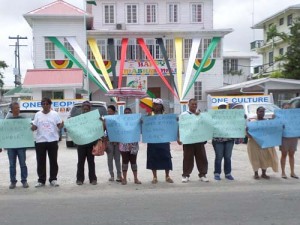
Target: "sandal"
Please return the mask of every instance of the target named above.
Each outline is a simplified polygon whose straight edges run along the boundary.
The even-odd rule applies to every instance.
[[[174,182],[170,177],[166,177],[166,182],[170,183],[174,183]]]
[[[294,174],[295,175],[291,175],[292,178],[299,179],[299,177],[298,176]]]
[[[260,178],[258,174],[255,174],[254,177],[254,179],[259,180]]]
[[[121,184],[124,185],[128,184],[127,183],[127,180],[126,179],[122,179],[122,180]]]
[[[287,179],[287,176],[285,175],[280,176],[284,179]]]
[[[154,177],[151,183],[153,184],[157,184],[158,181],[156,177]]]
[[[142,182],[137,179],[133,182],[136,184],[142,184]]]
[[[269,180],[270,178],[271,177],[265,174],[263,174],[262,173],[261,178]]]

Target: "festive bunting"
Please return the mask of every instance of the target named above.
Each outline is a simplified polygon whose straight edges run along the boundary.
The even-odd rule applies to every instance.
[[[81,60],[88,69],[100,83],[106,91],[105,92],[109,91],[108,90],[107,86],[105,84],[89,61],[87,61],[87,58],[85,54],[80,47],[77,42],[75,38],[76,37],[66,37],[67,40],[73,48]]]
[[[190,90],[193,85],[197,79],[200,74],[201,71],[206,62],[211,55],[215,49],[218,43],[220,42],[221,38],[219,37],[213,37],[212,41],[211,42],[208,47],[208,48],[204,54],[204,56],[201,62],[200,66],[196,72],[191,83],[189,85],[183,96],[183,98],[185,97]]]
[[[108,55],[112,65],[113,82],[113,86],[114,88],[118,87],[116,85],[116,79],[117,81],[116,74],[116,66],[117,62],[116,61],[115,52],[114,39],[112,38],[108,38],[108,42],[107,40],[108,46]]]
[[[119,77],[118,84],[118,88],[121,88],[122,84],[122,78],[123,74],[124,64],[126,58],[126,54],[128,42],[128,38],[123,38],[122,40],[121,57],[120,64]]]
[[[182,81],[183,63],[183,56],[182,54],[183,50],[182,51],[183,39],[181,38],[175,38],[175,42],[176,58],[177,75],[177,79],[178,93],[181,100],[182,96]]]
[[[107,91],[102,85],[92,74],[88,73],[88,72],[84,66],[71,54],[59,40],[55,37],[48,37],[48,39],[54,43],[68,58],[74,62],[77,66],[83,70],[85,74],[87,74],[90,79],[101,89],[105,92],[107,92]]]
[[[158,74],[161,78],[167,87],[176,98],[178,98],[178,97],[175,93],[173,89],[170,85],[166,79],[163,75],[161,71],[156,64],[154,60],[145,43],[143,39],[144,38],[137,38],[137,40],[139,44],[143,50],[147,57],[151,62],[152,64],[155,68]]]
[[[216,60],[217,59],[208,59],[202,69],[201,72],[205,72],[208,71],[214,67]],[[201,61],[201,59],[196,59],[194,64],[193,68],[197,71],[201,64],[202,59]]]
[[[91,4],[96,6],[97,5],[95,0],[87,0],[86,2],[87,4]]]
[[[196,57],[201,41],[201,39],[199,38],[194,38],[192,42],[192,46],[188,63],[186,71],[184,83],[183,87],[183,91],[181,92],[185,93],[187,87],[191,77],[193,69],[193,67]],[[182,98],[181,99],[182,101]]]
[[[98,47],[96,40],[93,38],[88,38],[88,42],[91,50],[94,56],[96,61],[100,68],[107,84],[109,88],[109,89],[113,89],[112,84],[106,69],[105,65],[103,61],[103,59]]]
[[[74,63],[70,60],[46,60],[46,63],[49,69],[65,69],[72,68],[73,64]]]

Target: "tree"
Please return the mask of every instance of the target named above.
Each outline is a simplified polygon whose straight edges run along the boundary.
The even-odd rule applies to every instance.
[[[3,80],[4,76],[2,72],[2,70],[3,70],[9,66],[3,61],[0,61],[0,86],[1,92],[4,85],[4,81]]]
[[[294,79],[299,79],[300,81],[300,18],[296,18],[293,22],[293,23],[290,29],[290,34],[288,40],[289,46],[286,53],[285,58],[285,62],[283,66],[283,74],[285,78]]]

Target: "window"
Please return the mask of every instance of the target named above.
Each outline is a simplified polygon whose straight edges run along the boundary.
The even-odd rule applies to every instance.
[[[64,99],[64,92],[62,91],[57,91],[47,90],[43,90],[42,93],[42,98],[46,97],[52,99]]]
[[[74,50],[70,43],[65,39],[64,40],[64,45],[67,50],[73,55],[74,55]],[[69,58],[66,56],[65,54],[65,58]]]
[[[189,59],[190,55],[190,53],[192,45],[192,39],[184,39],[184,56],[182,56],[186,59]]]
[[[168,13],[167,11],[168,21],[170,23],[177,23],[178,21],[179,12],[178,10],[179,8],[178,4],[169,4],[168,7]]]
[[[114,24],[115,22],[115,6],[113,5],[104,5],[104,23],[107,24]]]
[[[45,59],[55,59],[55,47],[54,43],[53,43],[47,38],[45,38]]]
[[[202,4],[192,4],[191,7],[191,12],[192,10],[191,15],[192,16],[191,21],[193,23],[198,23],[202,22]]]
[[[202,39],[200,43],[200,44],[196,58],[201,59],[203,58],[204,54],[207,50],[210,43],[211,43],[211,39]],[[190,53],[192,45],[192,39],[184,39],[184,56],[182,56],[186,59],[189,59],[190,55]],[[212,58],[220,58],[221,56],[221,42],[219,42],[214,51],[211,57]]]
[[[287,24],[288,26],[292,25],[293,20],[293,16],[291,13],[289,16],[288,14],[287,20]]]
[[[146,7],[146,23],[156,23],[157,21],[157,5],[155,4],[147,4]]]
[[[238,69],[238,59],[225,59],[223,62],[223,74],[227,75],[230,74],[237,74],[239,72]]]
[[[269,66],[272,66],[273,64],[273,52],[269,52]]]
[[[197,100],[202,100],[202,82],[200,81],[196,81],[194,84],[194,98]]]
[[[167,55],[169,58],[169,59],[173,59],[174,57],[174,40],[172,39],[166,39],[165,42],[165,44]]]
[[[137,7],[139,6],[135,5],[129,4],[125,6],[127,7],[126,8],[127,12],[126,11],[127,19],[127,23],[130,24],[135,24],[139,21],[137,21],[137,17],[138,13],[137,12]]]
[[[284,48],[280,48],[279,50],[279,54],[282,55],[284,55]]]
[[[126,55],[126,59],[131,60],[136,60],[137,58],[137,47],[136,40],[134,39],[130,39],[128,42],[127,50]]]
[[[107,45],[106,40],[97,40],[97,44],[101,55],[103,59],[103,60],[107,60],[108,59],[107,54]]]
[[[116,58],[117,60],[121,60],[121,56],[122,42],[120,39],[115,39],[116,47]]]
[[[279,25],[283,25],[284,23],[284,18],[280,18],[279,21]]]

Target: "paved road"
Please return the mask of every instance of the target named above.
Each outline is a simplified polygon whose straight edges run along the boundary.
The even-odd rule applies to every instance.
[[[9,190],[8,161],[6,152],[0,153],[0,225],[7,225],[64,224],[68,225],[91,224],[106,224],[110,225],[123,224],[192,224],[217,225],[221,224],[236,225],[251,225],[258,224],[263,225],[300,224],[299,208],[300,204],[300,181],[290,178],[286,180],[281,179],[279,174],[269,171],[272,180],[261,180],[257,181],[252,178],[252,171],[248,159],[245,145],[235,145],[233,156],[233,175],[237,178],[234,182],[223,180],[219,182],[213,180],[213,166],[214,154],[211,144],[206,145],[209,162],[209,183],[199,182],[195,169],[192,175],[190,183],[185,184],[181,183],[182,155],[181,147],[172,142],[173,168],[171,175],[176,183],[172,184],[165,183],[163,171],[159,173],[159,183],[155,185],[151,184],[151,172],[145,169],[146,155],[145,145],[141,143],[141,149],[138,156],[139,174],[143,185],[136,185],[132,183],[132,177],[129,172],[130,182],[125,186],[112,182],[107,182],[108,176],[105,156],[96,158],[96,167],[99,184],[95,186],[88,184],[77,186],[75,180],[77,157],[75,149],[66,149],[61,141],[59,153],[59,163],[60,169],[58,178],[61,186],[55,189],[47,185],[45,188],[37,189],[33,187],[36,180],[36,163],[34,150],[27,150],[27,162],[29,170],[29,190],[18,187],[14,190]],[[296,152],[296,172],[300,175],[300,160]]]

